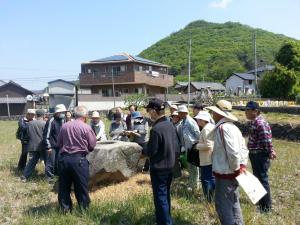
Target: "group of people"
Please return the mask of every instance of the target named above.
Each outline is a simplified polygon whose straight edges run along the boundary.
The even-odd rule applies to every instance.
[[[272,145],[272,135],[269,125],[260,114],[259,105],[251,100],[246,106],[246,117],[250,120],[249,133],[249,138],[247,146],[241,133],[234,123],[238,120],[231,112],[232,108],[231,103],[225,100],[218,101],[215,106],[204,107],[200,104],[194,104],[191,117],[188,108],[184,105],[169,105],[170,116],[166,115],[166,103],[159,99],[151,99],[145,108],[149,116],[144,116],[133,104],[128,107],[129,115],[124,115],[121,108],[117,108],[112,120],[107,138],[105,131],[105,126],[98,111],[94,111],[90,118],[87,108],[83,106],[79,106],[74,109],[73,115],[61,104],[57,105],[52,118],[45,119],[45,111],[28,109],[26,116],[20,119],[16,138],[21,139],[22,149],[18,167],[22,172],[21,180],[26,183],[39,160],[43,160],[45,164],[45,173],[49,183],[53,183],[58,175],[59,186],[58,197],[59,205],[63,212],[68,212],[72,210],[72,202],[70,197],[71,185],[74,184],[74,192],[80,208],[85,209],[89,206],[88,182],[89,170],[86,155],[95,148],[96,141],[103,141],[108,139],[135,142],[142,147],[143,156],[147,158],[143,171],[150,171],[157,225],[158,224],[172,224],[171,211],[171,184],[177,170],[185,164],[188,170],[189,176],[187,187],[188,192],[198,190],[201,186],[206,200],[210,203],[214,201],[221,224],[244,224],[239,201],[238,184],[235,178],[245,170],[249,156],[254,175],[258,178],[268,193],[259,201],[258,205],[261,212],[268,212],[272,209],[268,172],[271,160],[277,157]],[[184,160],[191,150],[197,151],[199,166]],[[28,152],[32,158],[26,164]],[[86,122],[91,118],[89,126]]]

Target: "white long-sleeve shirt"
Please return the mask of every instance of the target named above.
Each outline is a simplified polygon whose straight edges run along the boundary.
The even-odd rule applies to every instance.
[[[231,120],[224,118],[216,124],[216,128],[212,131],[212,135],[214,138],[214,144],[212,156],[212,167],[214,172],[221,174],[231,174],[235,172],[235,171],[239,169],[241,164],[246,165],[248,157],[248,150],[246,146],[245,141],[239,129],[233,124]]]

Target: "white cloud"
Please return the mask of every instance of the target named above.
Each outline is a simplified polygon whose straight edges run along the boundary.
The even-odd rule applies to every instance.
[[[214,1],[209,4],[210,7],[217,8],[223,8],[223,9],[227,8],[227,6],[233,1],[231,0],[217,0],[219,1]]]

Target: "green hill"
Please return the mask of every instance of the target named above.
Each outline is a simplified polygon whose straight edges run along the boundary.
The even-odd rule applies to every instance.
[[[227,22],[223,24],[206,22],[201,20],[188,24],[185,28],[178,31],[159,41],[153,45],[141,52],[139,56],[166,64],[171,65],[170,73],[176,76],[176,80],[187,80],[188,66],[188,59],[189,39],[192,38],[192,53],[191,74],[193,80],[202,80],[203,78],[207,81],[223,81],[233,72],[244,72],[254,68],[254,52],[253,37],[254,31],[256,32],[257,54],[257,61],[259,66],[272,63],[275,55],[284,42],[284,41],[293,39],[280,34],[276,34],[260,29],[256,29],[249,26],[233,22]]]

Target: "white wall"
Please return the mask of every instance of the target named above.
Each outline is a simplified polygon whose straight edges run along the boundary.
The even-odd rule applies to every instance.
[[[114,102],[112,101],[78,101],[78,105],[83,105],[87,107],[89,111],[100,110],[109,110],[113,108],[114,108]],[[125,106],[124,101],[116,101],[115,103],[116,107],[120,107],[124,108]]]
[[[70,94],[75,95],[75,85],[61,81],[55,81],[57,82],[49,83],[48,86],[49,90],[49,94]]]
[[[232,75],[231,77],[226,80],[226,84],[225,85],[226,89],[226,93],[229,94],[230,92],[230,88],[232,91],[231,95],[232,94],[236,92],[237,94],[238,87],[242,87],[241,88],[244,94],[244,92],[246,87],[248,87],[250,89],[255,90],[255,81],[252,81],[252,84],[250,85],[248,80],[244,80],[239,77],[235,75]]]

